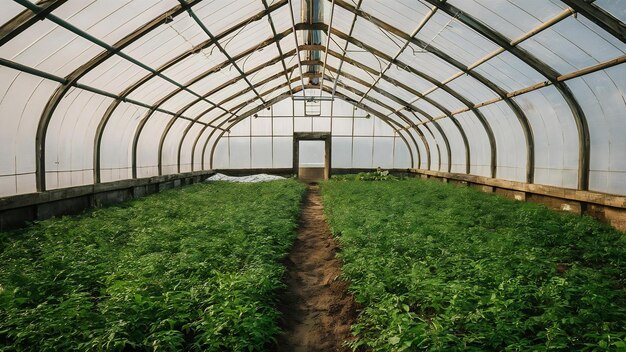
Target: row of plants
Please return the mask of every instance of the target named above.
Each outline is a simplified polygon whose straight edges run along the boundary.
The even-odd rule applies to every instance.
[[[540,205],[513,201],[471,189],[430,181],[413,179],[389,182],[330,181],[322,184],[323,200],[330,225],[340,244],[344,275],[350,283],[350,289],[363,308],[353,329],[356,339],[349,345],[355,349],[364,348],[376,351],[544,351],[626,350],[626,236],[588,217],[554,212]]]
[[[294,239],[300,200],[305,188],[294,180],[252,184],[211,183],[191,186],[101,209],[92,210],[80,216],[51,219],[37,223],[27,229],[0,234],[0,351],[101,351],[105,350],[166,351],[194,350],[201,351],[243,351],[262,350],[277,334],[276,290],[280,287],[283,268],[280,261],[288,251]]]

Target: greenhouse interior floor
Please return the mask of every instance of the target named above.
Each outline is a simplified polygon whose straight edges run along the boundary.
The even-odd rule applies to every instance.
[[[325,220],[319,186],[314,183],[310,183],[302,206],[297,237],[290,253],[284,262],[286,269],[284,281],[287,287],[281,298],[280,309],[282,316],[281,327],[284,331],[278,339],[278,351],[341,351],[343,341],[350,338],[350,328],[357,318],[356,306],[353,296],[347,292],[347,283],[340,278],[341,264],[336,255],[338,247]]]

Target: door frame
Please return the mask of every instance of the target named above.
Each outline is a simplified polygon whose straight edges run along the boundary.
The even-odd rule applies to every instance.
[[[324,169],[324,179],[327,180],[331,177],[331,164],[332,140],[330,132],[293,132],[293,166],[294,172],[297,178],[299,177],[299,141],[325,141]]]

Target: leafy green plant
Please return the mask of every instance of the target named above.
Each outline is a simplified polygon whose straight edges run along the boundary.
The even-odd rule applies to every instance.
[[[169,191],[112,207],[92,210],[80,216],[45,220],[23,230],[0,234],[0,351],[22,351],[35,349],[39,351],[119,351],[123,350],[154,351],[242,351],[261,350],[277,333],[276,290],[281,287],[283,268],[280,262],[289,249],[294,238],[300,201],[304,186],[293,180],[254,184],[202,184]]]
[[[383,170],[379,168],[375,171],[369,172],[362,172],[355,175],[350,174],[346,175],[340,175],[332,176],[332,179],[336,181],[350,181],[354,180],[359,181],[381,181],[398,180],[402,178],[390,174],[388,170]]]
[[[590,218],[555,212],[537,204],[517,202],[474,190],[436,182],[413,179],[404,181],[367,183],[354,181],[322,183],[323,199],[331,228],[340,243],[344,274],[350,283],[350,288],[363,309],[352,331],[358,337],[350,344],[353,349],[365,348],[377,351],[461,351],[624,350],[626,335],[626,236]]]

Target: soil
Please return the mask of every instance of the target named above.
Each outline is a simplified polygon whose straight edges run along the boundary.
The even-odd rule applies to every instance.
[[[347,351],[343,344],[350,339],[350,328],[356,317],[356,304],[352,295],[347,292],[347,283],[340,278],[341,270],[341,262],[336,257],[338,247],[325,220],[319,188],[316,184],[310,184],[307,194],[302,206],[298,236],[290,253],[285,260],[286,271],[284,282],[287,286],[281,298],[279,308],[282,314],[281,325],[283,332],[278,336],[276,351],[303,352],[314,352]]]

